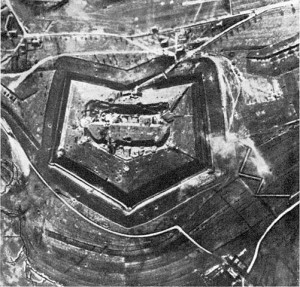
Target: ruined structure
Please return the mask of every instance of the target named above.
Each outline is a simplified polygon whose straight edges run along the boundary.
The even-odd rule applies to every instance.
[[[213,1],[160,1],[37,1],[5,0],[1,7],[2,66],[1,93],[1,154],[2,280],[6,286],[28,285],[52,286],[133,286],[142,285],[201,286],[298,285],[299,125],[299,4],[295,1],[259,1],[237,0]]]

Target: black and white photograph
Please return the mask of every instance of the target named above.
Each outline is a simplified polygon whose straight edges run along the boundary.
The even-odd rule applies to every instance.
[[[299,35],[300,31],[299,0],[1,0],[1,94],[0,287],[147,286],[230,286],[234,287],[279,286],[299,286]]]

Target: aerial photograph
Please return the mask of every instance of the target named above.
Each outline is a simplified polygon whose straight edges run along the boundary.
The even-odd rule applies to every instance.
[[[1,0],[1,92],[0,287],[42,286],[46,287],[83,286],[230,286],[238,287],[275,286],[299,286],[299,41],[300,37],[299,0]]]

